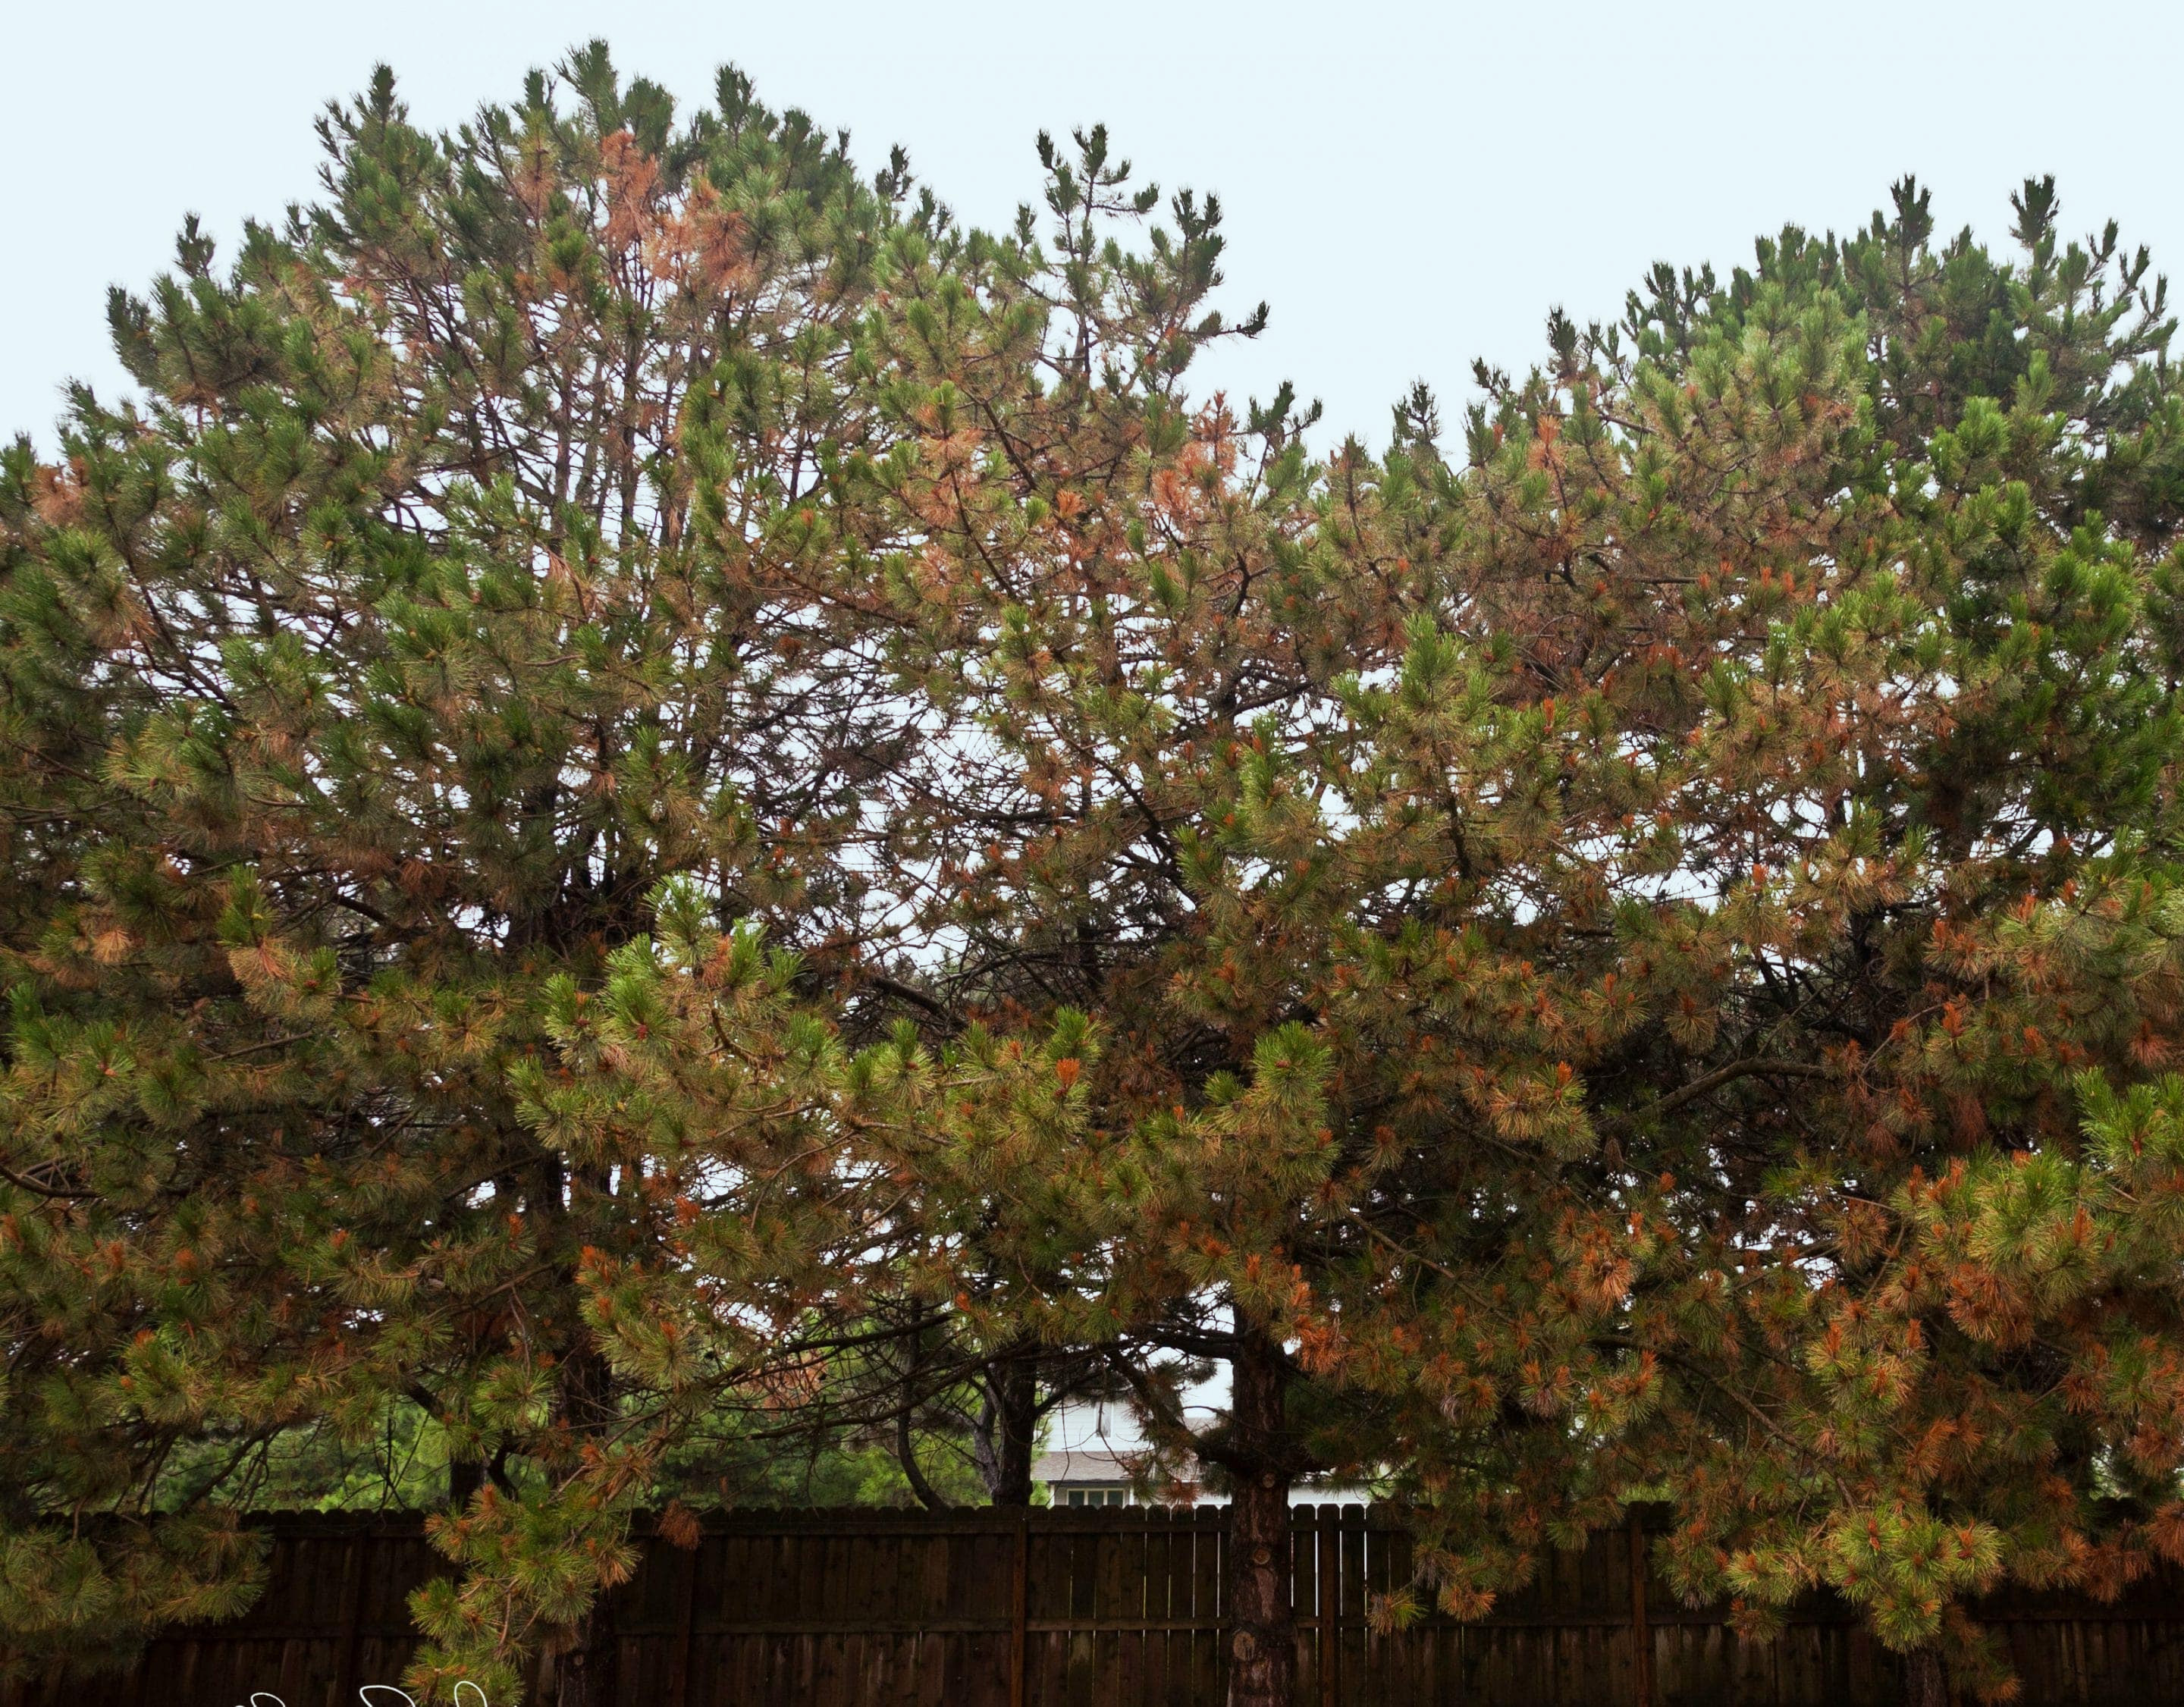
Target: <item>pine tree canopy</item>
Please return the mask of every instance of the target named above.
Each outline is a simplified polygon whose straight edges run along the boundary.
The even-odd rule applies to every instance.
[[[459,1573],[418,1597],[423,1694],[471,1676],[502,1701],[543,1645],[566,1707],[612,1689],[600,1597],[629,1572],[636,1513],[685,1537],[703,1507],[761,1495],[766,1455],[850,1439],[892,1456],[908,1497],[1025,1503],[1040,1414],[1090,1383],[1128,1391],[1149,1427],[1148,1484],[1199,1475],[1233,1499],[1229,1670],[1245,1707],[1289,1701],[1288,1492],[1318,1472],[1374,1481],[1412,1511],[1421,1570],[1377,1615],[1473,1615],[1635,1498],[1670,1501],[1669,1577],[1763,1630],[1810,1588],[1837,1589],[1928,1683],[2008,1688],[1973,1598],[2007,1581],[2110,1595],[2184,1546],[2184,415],[2163,284],[2115,230],[2067,242],[2052,181],[2024,186],[2010,253],[1938,233],[1913,181],[1864,231],[1763,240],[1748,270],[1656,269],[1611,326],[1551,315],[1539,369],[1491,371],[1452,434],[1425,387],[1399,403],[1386,446],[1310,450],[1316,410],[1193,393],[1195,354],[1266,320],[1223,318],[1218,203],[1143,184],[1099,129],[1039,144],[1045,203],[998,234],[962,229],[896,155],[871,178],[805,114],[768,111],[733,70],[693,116],[593,45],[449,136],[413,127],[387,73],[321,121],[322,192],[222,262],[192,224],[170,276],[110,309],[134,401],[74,393],[55,463],[19,440],[0,464],[0,974],[10,1002],[0,1047],[0,1636],[27,1666],[248,1604],[262,1568],[242,1514],[274,1498],[419,1503]],[[433,1484],[358,1486],[343,1453],[429,1440]],[[1180,1397],[1213,1364],[1231,1396],[1212,1427]]]
[[[583,1318],[593,1271],[667,1239],[687,1204],[599,1146],[566,1146],[539,1111],[555,1028],[650,919],[654,886],[678,875],[832,970],[855,954],[861,790],[900,718],[874,667],[868,602],[890,517],[858,499],[850,470],[885,441],[864,330],[882,252],[938,220],[930,202],[905,209],[900,162],[870,185],[806,119],[767,113],[728,72],[713,109],[674,128],[666,97],[589,50],[452,137],[413,129],[383,72],[362,102],[327,114],[324,198],[276,230],[254,226],[225,273],[193,229],[149,300],[115,297],[111,317],[142,407],[75,400],[59,469],[17,451],[7,466],[7,806],[10,840],[8,1303],[18,1343],[4,1447],[37,1592],[18,1618],[40,1637],[231,1605],[237,1542],[210,1513],[248,1496],[254,1453],[307,1420],[368,1435],[403,1398],[446,1431],[461,1494],[517,1456],[538,1472],[523,1494],[588,1538],[590,1512],[551,1502],[621,1405],[599,1335]],[[563,1613],[627,1565],[616,1542],[585,1571],[537,1579],[534,1604]],[[772,962],[739,973],[756,1024],[790,1032]],[[211,1436],[230,1451],[192,1486],[168,1474],[176,1446]],[[104,1545],[35,1521],[89,1509],[127,1515]]]

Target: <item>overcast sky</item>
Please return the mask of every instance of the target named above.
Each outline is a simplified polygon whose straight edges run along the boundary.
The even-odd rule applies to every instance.
[[[1201,380],[1264,396],[1285,375],[1327,403],[1329,430],[1385,439],[1390,403],[1418,377],[1460,402],[1476,354],[1515,368],[1535,360],[1547,308],[1605,319],[1652,260],[1743,262],[1755,235],[1794,220],[1815,229],[1861,223],[1906,170],[1931,183],[1942,225],[2003,237],[2010,190],[2028,173],[2055,172],[2071,233],[2114,215],[2164,271],[2184,266],[2176,120],[2184,6],[2126,0],[2094,9],[1997,1],[1708,4],[1680,0],[1491,4],[954,3],[9,3],[0,13],[0,151],[8,206],[0,260],[0,433],[31,428],[44,445],[67,377],[118,387],[102,316],[109,283],[140,287],[167,262],[181,215],[195,210],[221,236],[315,189],[314,114],[387,61],[421,121],[448,126],[588,36],[606,35],[621,64],[697,102],[725,59],[752,73],[762,98],[846,129],[868,168],[903,142],[920,175],[968,221],[998,225],[1039,188],[1034,136],[1102,119],[1145,176],[1219,192],[1228,213],[1229,304],[1272,303],[1272,326],[1255,347],[1228,354]]]

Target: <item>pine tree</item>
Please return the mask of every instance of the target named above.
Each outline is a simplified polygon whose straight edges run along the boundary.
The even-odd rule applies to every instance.
[[[0,641],[10,866],[1,1270],[14,1373],[0,1416],[11,1565],[0,1611],[19,1645],[93,1640],[234,1604],[251,1560],[232,1524],[276,1442],[309,1424],[369,1435],[398,1406],[421,1409],[451,1449],[454,1551],[504,1588],[491,1628],[435,1601],[424,1609],[443,1655],[509,1654],[550,1628],[564,1703],[598,1699],[611,1644],[583,1621],[595,1590],[627,1570],[621,1515],[644,1496],[650,1447],[603,1346],[593,1278],[677,1236],[677,1202],[609,1149],[561,1146],[541,1113],[566,978],[588,985],[649,923],[655,886],[679,873],[809,956],[814,990],[850,965],[864,921],[854,859],[862,782],[898,737],[865,620],[888,518],[857,503],[849,465],[883,445],[860,332],[889,233],[941,215],[909,203],[900,156],[872,183],[805,116],[767,112],[729,70],[712,109],[679,125],[656,86],[621,81],[597,44],[449,137],[412,126],[387,74],[323,120],[324,195],[276,229],[253,225],[226,271],[193,226],[148,300],[115,295],[111,320],[141,405],[75,396],[58,467],[15,445],[0,495]],[[206,1441],[226,1444],[223,1473],[181,1491],[165,1468]]]
[[[1841,1590],[1906,1661],[1914,1694],[2007,1686],[1970,1598],[2005,1579],[2109,1593],[2184,1547],[2184,1382],[2171,1208],[2184,1156],[2176,816],[2184,433],[2163,288],[2114,234],[2062,245],[2051,183],[2025,187],[2014,260],[1935,232],[1917,187],[1847,238],[1786,232],[1731,278],[1658,269],[1612,330],[1549,317],[1550,361],[1520,383],[1487,370],[1458,455],[1424,387],[1399,404],[1387,450],[1306,456],[1312,410],[1191,397],[1195,355],[1224,337],[1218,204],[1139,184],[1098,129],[1040,148],[1049,224],[965,232],[892,161],[871,183],[802,114],[767,113],[733,71],[688,121],[593,47],[448,137],[410,126],[387,77],[324,120],[325,194],[220,269],[194,226],[151,298],[112,303],[141,406],[75,397],[58,466],[20,443],[0,463],[0,970],[11,1001],[0,1087],[0,1296],[12,1356],[0,1403],[0,1625],[19,1663],[242,1603],[254,1557],[235,1518],[320,1434],[431,1433],[448,1464],[436,1537],[463,1570],[420,1597],[426,1693],[469,1675],[502,1699],[542,1643],[566,1707],[612,1693],[609,1603],[642,1504],[685,1539],[724,1436],[881,1439],[920,1501],[944,1504],[933,1439],[974,1434],[994,1497],[1024,1500],[1039,1408],[1093,1379],[1129,1388],[1167,1475],[1201,1464],[1234,1499],[1228,1655],[1239,1707],[1290,1700],[1289,1490],[1314,1470],[1384,1475],[1416,1505],[1421,1576],[1379,1609],[1474,1614],[1641,1492],[1675,1502],[1663,1562],[1690,1594],[1733,1594],[1755,1629],[1814,1585]],[[1206,1362],[1228,1366],[1226,1414],[1192,1425],[1178,1383]]]
[[[1049,382],[1001,393],[987,354],[1017,337],[1007,274],[944,293],[922,325],[932,438],[909,500],[930,537],[906,576],[933,620],[919,683],[948,717],[898,856],[962,946],[930,990],[951,1015],[1089,1013],[1102,1044],[1084,1132],[1049,1164],[1075,1220],[1043,1331],[1106,1348],[1168,1442],[1223,1469],[1237,1496],[1232,1666],[1240,1702],[1286,1697],[1285,1487],[1312,1464],[1389,1464],[1424,1505],[1424,1587],[1468,1613],[1645,1488],[1678,1493],[1670,1568],[1690,1592],[1737,1594],[1757,1625],[1812,1583],[1849,1593],[1930,1693],[1943,1657],[1981,1687],[2001,1687],[1961,1604],[2003,1577],[2109,1589],[2141,1568],[2168,1520],[2163,1214],[2099,1171],[2098,1156],[2159,1155],[2169,957],[2176,429],[2162,293],[2109,233],[2058,253],[2048,185],[2020,198],[2024,263],[1996,263],[1964,237],[1937,253],[1915,187],[1868,233],[1763,244],[1756,274],[1657,276],[1617,333],[1550,319],[1553,365],[1519,388],[1490,372],[1461,470],[1442,459],[1431,397],[1407,399],[1384,459],[1348,446],[1319,477],[1288,453],[1286,411],[1186,416],[1177,399],[1189,322],[1147,337],[1131,258],[1089,236],[1104,165],[1090,140],[1050,191],[1072,291],[1019,310],[1049,352]],[[1232,1409],[1212,1434],[1184,1431],[1158,1375],[1176,1353],[1229,1362]],[[2028,1357],[2042,1308],[2075,1351]]]
[[[1286,398],[1239,430],[1219,408],[1193,415],[1183,384],[1194,351],[1231,330],[1205,299],[1218,283],[1219,207],[1184,193],[1139,248],[1124,248],[1120,229],[1158,204],[1094,130],[1067,155],[1042,138],[1052,247],[1026,209],[1011,233],[905,237],[890,252],[886,302],[875,329],[885,408],[902,437],[869,471],[908,545],[886,561],[893,683],[918,709],[918,735],[875,787],[888,803],[871,881],[905,928],[867,971],[861,996],[899,1015],[898,1034],[851,1074],[876,1106],[844,1109],[826,1178],[894,1180],[865,1248],[886,1252],[866,1299],[898,1286],[888,1308],[930,1316],[936,1353],[984,1358],[1013,1375],[1019,1415],[1067,1389],[1075,1371],[1112,1369],[1144,1397],[1171,1459],[1186,1450],[1224,1473],[1240,1500],[1233,1648],[1243,1699],[1284,1690],[1293,1648],[1287,1605],[1288,1486],[1307,1459],[1286,1404],[1290,1360],[1274,1321],[1199,1250],[1223,1133],[1285,1131],[1312,1103],[1312,1050],[1249,1093],[1223,1072],[1240,1042],[1178,1014],[1163,991],[1189,900],[1177,850],[1207,799],[1197,746],[1242,732],[1239,691],[1252,676],[1284,670],[1270,594],[1237,597],[1284,548],[1279,529],[1306,526],[1305,463]],[[681,1018],[639,1052],[625,1038],[584,1118],[606,1123],[641,1095],[691,1134],[723,1130],[719,1096],[683,1064],[716,1058],[721,989],[701,972],[663,968],[647,977],[648,999]],[[1175,1353],[1230,1359],[1241,1397],[1225,1430],[1193,1435],[1173,1419]],[[699,1251],[663,1286],[711,1285],[737,1271],[727,1254]],[[711,1154],[710,1177],[747,1178],[747,1163]],[[1260,468],[1240,481],[1235,460],[1248,443]],[[1245,569],[1204,567],[1237,551]]]
[[[1459,1609],[1522,1566],[1545,1515],[1590,1523],[1624,1490],[1663,1492],[1678,1507],[1666,1562],[1687,1593],[1732,1594],[1758,1627],[1815,1583],[1846,1593],[1906,1663],[1914,1699],[1941,1699],[1943,1665],[1984,1693],[2008,1686],[1965,1600],[2006,1579],[2111,1593],[2175,1544],[2176,1281],[2167,1261],[2166,1038],[2176,1025],[2176,459],[2184,416],[2167,364],[2164,293],[2108,232],[2058,252],[2049,184],[2020,198],[2021,260],[1997,262],[1964,236],[1936,251],[1923,195],[1901,186],[1895,216],[1840,242],[1788,232],[1729,282],[1658,273],[1618,335],[1551,321],[1553,365],[1472,417],[1469,471],[1438,480],[1439,610],[1370,724],[1390,791],[1359,812],[1351,846],[1384,835],[1407,856],[1389,872],[1424,882],[1441,852],[1440,914],[1363,940],[1351,984],[1368,1011],[1451,1006],[1461,1023],[1400,1054],[1400,1024],[1380,1033],[1413,1091],[1470,1110],[1489,1143],[1561,1149],[1555,1177],[1519,1191],[1496,1166],[1420,1149],[1374,1190],[1381,1261],[1318,1332],[1403,1411],[1387,1451],[1429,1506],[1427,1576]],[[1509,1459],[1513,1409],[1559,1420],[1535,1482]],[[1518,1261],[1496,1233],[1526,1208],[1555,1219]],[[1416,455],[1372,471],[1379,505],[1416,484]]]
[[[1287,1339],[1297,1287],[1283,1241],[1326,1176],[1322,1047],[1301,1027],[1289,967],[1224,1008],[1199,986],[1247,972],[1208,935],[1238,897],[1216,845],[1240,809],[1294,810],[1262,801],[1266,722],[1285,745],[1309,740],[1335,675],[1401,637],[1381,587],[1325,582],[1304,543],[1317,524],[1301,415],[1286,391],[1240,421],[1221,399],[1195,406],[1186,379],[1199,349],[1263,324],[1263,309],[1234,326],[1210,306],[1223,243],[1217,202],[1174,195],[1166,223],[1129,235],[1160,204],[1094,129],[1066,152],[1042,138],[1049,234],[1028,208],[1010,235],[968,243],[956,267],[905,274],[890,291],[891,404],[924,432],[879,471],[923,538],[889,573],[907,627],[891,655],[902,681],[930,706],[922,741],[897,779],[885,877],[931,945],[896,968],[940,1034],[1011,1034],[1048,1055],[1076,1114],[1046,1143],[1021,1148],[989,1193],[989,1242],[1017,1247],[1005,1296],[961,1275],[958,1297],[1002,1313],[1041,1344],[1095,1351],[1136,1397],[1167,1474],[1203,1465],[1234,1498],[1228,1643],[1235,1700],[1287,1701],[1295,1657],[1287,1581],[1290,1489],[1298,1474],[1329,1461]],[[1177,1381],[1191,1364],[1227,1364],[1232,1398],[1217,1427],[1193,1428],[1180,1412]]]
[[[1693,1503],[1723,1561],[1685,1545],[1678,1559],[1696,1585],[1724,1582],[1769,1606],[1794,1580],[1830,1580],[1864,1604],[1882,1637],[1912,1652],[1914,1687],[1938,1699],[1941,1660],[1982,1692],[2006,1687],[2006,1672],[1960,1607],[1963,1591],[2003,1577],[2110,1594],[2174,1543],[2175,1391],[2158,1375],[2179,1300],[2148,1247],[2163,1241],[2164,1168],[2138,1129],[2162,1096],[2176,960],[2166,901],[2176,861],[2176,472],[2184,415],[2164,355],[2172,326],[2144,254],[2120,253],[2113,225],[2083,245],[2058,246],[2052,183],[2033,181],[2017,199],[2021,259],[1997,264],[1962,236],[1936,254],[1923,196],[1902,186],[1894,220],[1838,247],[1837,276],[1869,322],[1868,392],[1903,547],[1887,683],[1901,697],[1903,730],[1843,794],[1901,871],[1901,892],[1837,915],[1825,952],[1795,889],[1773,901],[1815,944],[1796,961],[1804,995],[1831,1019],[1829,1091],[1789,1118],[1775,1110],[1740,1241],[1775,1247],[1773,1272],[1738,1290],[1731,1380],[1786,1436]],[[1779,833],[1769,870],[1794,872]]]

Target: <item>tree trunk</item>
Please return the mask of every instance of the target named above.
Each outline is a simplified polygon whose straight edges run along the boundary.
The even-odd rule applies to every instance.
[[[458,1510],[467,1508],[471,1499],[483,1485],[486,1479],[486,1467],[482,1460],[451,1457],[448,1464],[448,1503]]]
[[[565,1632],[565,1645],[556,1657],[554,1675],[553,1707],[613,1707],[616,1693],[617,1648],[610,1596],[602,1593],[585,1620]]]
[[[1034,1448],[1038,1424],[1037,1360],[1030,1348],[1015,1347],[989,1367],[989,1383],[991,1402],[989,1436],[980,1466],[986,1475],[990,1501],[995,1507],[1026,1507],[1031,1503]]]
[[[915,1413],[921,1398],[919,1375],[922,1346],[923,1308],[914,1308],[911,1321],[902,1387],[902,1403],[896,1414],[896,1448],[898,1459],[911,1492],[927,1509],[948,1510],[952,1503],[933,1488],[923,1474],[916,1455]]]
[[[916,1458],[914,1430],[908,1402],[897,1415],[897,1457],[912,1495],[928,1510],[940,1511],[952,1509],[952,1503],[933,1487],[923,1473]]]
[[[1903,1700],[1907,1707],[1949,1707],[1950,1696],[1946,1671],[1938,1649],[1930,1645],[1914,1649],[1905,1656],[1903,1672]]]
[[[567,1314],[555,1325],[560,1330],[554,1405],[554,1420],[577,1437],[599,1437],[613,1426],[618,1414],[618,1386],[608,1357],[577,1310],[582,1291],[574,1256],[568,1256],[561,1303]],[[554,1707],[614,1707],[617,1653],[611,1590],[598,1590],[588,1614],[560,1631],[553,1695]],[[549,1152],[543,1156],[538,1197],[544,1242],[567,1247],[569,1226],[577,1209],[593,1208],[611,1198],[610,1171],[600,1163],[572,1168],[565,1174],[560,1156]],[[499,1484],[499,1454],[488,1472]],[[571,1203],[563,1202],[564,1181],[570,1189]]]
[[[1239,1322],[1239,1347],[1232,1362],[1232,1397],[1225,1455],[1233,1486],[1228,1539],[1229,1576],[1229,1707],[1290,1707],[1295,1667],[1295,1641],[1290,1601],[1290,1455],[1287,1449],[1285,1403],[1288,1369],[1279,1345],[1262,1330]]]

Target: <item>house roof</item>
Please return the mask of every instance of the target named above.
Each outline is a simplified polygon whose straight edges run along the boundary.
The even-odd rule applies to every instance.
[[[1090,1447],[1042,1453],[1036,1458],[1032,1467],[1033,1480],[1051,1483],[1084,1482],[1128,1483],[1133,1481],[1137,1454],[1125,1454],[1106,1448]]]

